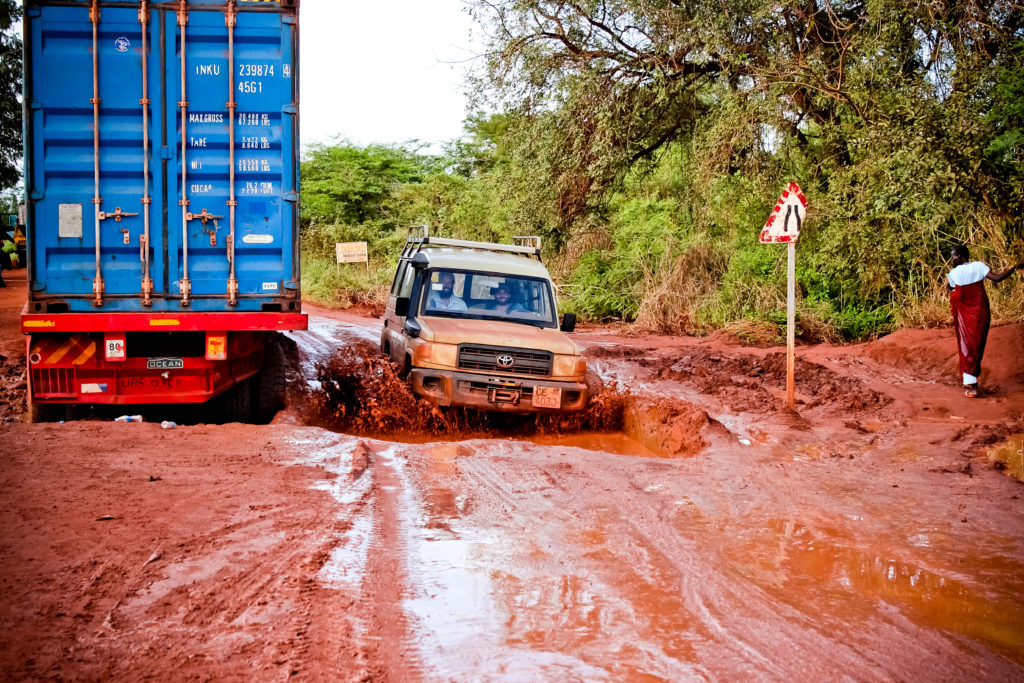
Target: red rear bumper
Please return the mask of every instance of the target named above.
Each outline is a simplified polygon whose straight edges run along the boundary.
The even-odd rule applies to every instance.
[[[308,326],[308,315],[303,313],[243,312],[207,313],[155,313],[151,312],[129,313],[78,313],[34,314],[23,312],[21,319],[22,333],[52,332],[181,331],[254,331],[305,330]]]
[[[22,330],[26,334],[30,400],[38,403],[137,404],[174,403],[202,403],[260,371],[266,340],[266,331],[307,329],[307,315],[302,313],[261,313],[114,313],[22,314]],[[203,354],[203,332],[226,333],[228,341],[225,360],[208,360]],[[127,358],[116,360],[105,358],[104,332],[132,333],[127,337]],[[159,337],[159,346],[149,342]]]

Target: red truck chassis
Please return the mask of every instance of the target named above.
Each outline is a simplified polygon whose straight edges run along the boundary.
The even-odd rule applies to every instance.
[[[265,364],[279,363],[266,352],[269,331],[307,329],[307,314],[270,312],[189,313],[83,313],[31,314],[26,312],[21,315],[22,332],[27,336],[29,399],[32,404],[131,404],[202,403],[257,374]]]

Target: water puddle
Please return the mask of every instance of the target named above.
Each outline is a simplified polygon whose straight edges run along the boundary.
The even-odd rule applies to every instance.
[[[529,437],[528,441],[544,446],[559,446],[617,455],[636,457],[660,457],[634,439],[624,433],[618,432],[603,433],[587,432],[559,435],[542,434]]]
[[[864,547],[834,532],[809,528],[796,520],[772,520],[745,541],[738,539],[725,550],[735,570],[781,600],[805,612],[814,613],[823,624],[854,636],[864,628],[856,622],[875,619],[879,605],[890,605],[920,627],[963,636],[986,644],[1016,662],[1024,664],[1024,606],[1019,598],[1024,592],[1023,567],[1003,566],[996,571],[980,558],[974,566],[957,565],[956,571],[944,572],[901,557],[901,552],[881,542]],[[993,576],[992,581],[981,586],[968,580],[966,576]],[[911,539],[914,546],[927,547],[927,539]],[[1001,560],[1002,565],[1014,564],[1009,560]]]
[[[549,479],[530,468],[517,472],[514,483],[498,480],[491,458],[470,457],[474,450],[485,449],[480,455],[502,458],[517,451],[508,440],[483,444],[441,444],[419,451],[425,481],[415,482],[404,458],[395,458],[394,466],[399,479],[408,550],[407,565],[413,590],[403,605],[417,626],[415,643],[433,678],[457,680],[535,680],[594,681],[645,680],[640,671],[648,671],[664,680],[695,677],[687,612],[673,589],[666,590],[648,576],[648,562],[633,570],[616,566],[609,575],[591,573],[586,567],[605,564],[605,539],[600,530],[559,539],[543,533],[527,533],[515,519],[491,524],[469,523],[463,518],[481,508],[485,517],[523,495],[542,498],[551,487]],[[570,437],[581,448],[637,452],[638,444],[623,436],[583,434]],[[484,487],[472,502],[456,482],[466,476]],[[665,558],[652,557],[655,573],[672,572]],[[565,446],[565,440],[543,437],[539,440]],[[651,624],[638,638],[637,622]],[[607,508],[607,514],[619,517],[619,511]]]

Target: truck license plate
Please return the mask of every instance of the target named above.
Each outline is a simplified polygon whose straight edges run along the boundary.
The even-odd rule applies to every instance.
[[[147,360],[147,369],[183,369],[184,367],[183,359],[179,358],[151,358]]]
[[[534,387],[532,406],[540,408],[551,408],[556,409],[560,408],[561,402],[561,387]]]

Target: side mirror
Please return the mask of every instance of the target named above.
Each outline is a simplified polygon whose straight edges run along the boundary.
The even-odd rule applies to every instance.
[[[574,332],[577,317],[575,313],[568,312],[563,315],[562,322],[559,329],[564,332]]]
[[[403,327],[404,333],[411,338],[415,338],[419,336],[422,328],[415,319],[407,319]]]
[[[407,316],[410,303],[410,297],[400,297],[396,299],[395,306],[395,315],[399,317]]]

